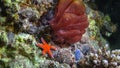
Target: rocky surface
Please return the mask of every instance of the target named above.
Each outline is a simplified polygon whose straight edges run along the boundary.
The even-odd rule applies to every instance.
[[[53,41],[51,37],[52,37],[51,32],[52,31],[49,25],[48,21],[53,18],[54,14],[54,10],[58,2],[58,0],[9,0],[1,0],[0,3],[0,68],[50,68],[80,68],[78,67],[85,68],[96,68],[100,67],[105,68],[119,68],[120,66],[120,51],[119,49],[115,50],[111,50],[109,46],[109,42],[104,38],[107,38],[111,36],[117,29],[116,24],[111,23],[111,19],[109,15],[106,15],[98,10],[92,8],[96,8],[95,4],[93,1],[92,3],[87,0],[84,0],[89,23],[89,27],[87,29],[85,33],[80,41],[73,44],[70,44],[69,47],[61,48],[60,45],[66,46],[69,44],[60,44]],[[41,38],[42,37],[49,43],[56,46],[58,48],[56,51],[52,51],[54,56],[54,58],[50,58],[49,56],[43,56],[42,53],[42,49],[36,46],[36,43],[41,43],[40,37]]]

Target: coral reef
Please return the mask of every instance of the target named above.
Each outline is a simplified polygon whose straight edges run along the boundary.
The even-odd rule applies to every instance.
[[[119,68],[120,66],[120,50],[110,50],[109,43],[106,39],[107,38],[111,37],[114,32],[118,31],[118,25],[114,24],[111,22],[112,20],[109,15],[105,15],[105,14],[99,11],[92,8],[91,5],[95,8],[94,0],[91,0],[94,2],[90,5],[88,0],[39,0],[0,0],[0,68],[81,68]],[[45,53],[49,53],[50,54],[47,54],[54,58],[50,58],[49,56],[44,56],[43,53],[46,55]],[[68,44],[60,44],[56,42],[65,43],[70,43]],[[52,47],[55,51],[49,49]],[[109,40],[114,41],[115,38]],[[49,52],[47,52],[43,50],[47,50]],[[89,26],[88,27],[88,22],[89,22]],[[69,47],[64,47],[64,46],[68,46]],[[41,37],[45,39],[41,39],[41,38]],[[65,48],[60,47],[62,46]],[[85,29],[87,27],[89,28]],[[63,30],[62,32],[60,31]],[[66,31],[65,33],[63,32]]]
[[[120,50],[111,50],[113,51],[108,50],[105,48],[102,48],[98,49],[95,53],[91,52],[87,55],[86,54],[84,58],[80,60],[80,63],[79,61],[77,65],[79,66],[77,67],[85,68],[89,67],[90,68],[119,68],[120,64],[120,55],[119,57],[120,53]]]
[[[60,64],[57,62],[49,60],[45,60],[47,61],[40,62],[40,68],[71,68],[69,65],[64,63],[65,64]]]
[[[56,61],[57,61],[61,63],[73,64],[75,60],[74,56],[71,50],[67,49],[68,48],[65,48],[58,50],[54,55]]]
[[[4,0],[0,1],[0,5],[3,5],[1,6],[0,7],[0,27],[0,62],[0,68],[15,68],[17,67],[21,68],[25,67],[30,68],[40,68],[41,66],[45,66],[45,65],[49,68],[51,64],[53,64],[58,68],[62,67],[63,68],[69,68],[71,67],[67,64],[58,64],[60,63],[53,60],[49,60],[48,63],[44,64],[44,63],[42,65],[42,61],[43,62],[47,62],[48,58],[47,60],[43,55],[42,57],[42,51],[36,45],[37,42],[41,42],[36,38],[38,38],[37,35],[41,35],[39,36],[41,37],[48,36],[44,39],[48,39],[46,38],[50,36],[47,35],[47,32],[49,32],[48,25],[41,24],[45,22],[43,22],[40,20],[41,16],[48,11],[48,7],[49,9],[53,3],[54,4],[55,3],[51,0],[50,2],[46,0],[42,0],[39,2],[38,2],[39,0],[30,0],[32,1],[26,0],[21,0],[23,1],[16,0],[14,1],[10,0],[6,1],[8,0],[2,1]],[[51,13],[50,11],[49,15]],[[49,19],[49,17],[46,18]],[[46,36],[45,34],[46,32]],[[45,35],[42,35],[43,34]]]

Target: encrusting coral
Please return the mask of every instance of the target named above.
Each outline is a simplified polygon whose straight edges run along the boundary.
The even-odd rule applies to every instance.
[[[91,52],[87,55],[85,55],[83,59],[80,60],[80,62],[78,62],[78,67],[83,68],[119,68],[120,66],[120,50],[119,49],[117,50],[118,49],[114,50],[111,51],[106,49],[108,48],[104,47],[103,48],[99,48],[95,53]]]
[[[85,12],[85,7],[82,1],[83,0],[60,0],[57,7],[55,11],[55,15],[53,19],[49,21],[50,24],[53,30],[53,35],[55,36],[53,36],[55,40],[61,43],[74,43],[80,40],[82,36],[82,34],[86,33],[85,32],[85,28],[89,27],[88,26],[88,23],[87,16]]]

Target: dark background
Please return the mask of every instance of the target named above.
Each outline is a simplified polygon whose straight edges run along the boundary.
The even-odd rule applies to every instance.
[[[110,37],[105,37],[108,41],[110,44],[111,49],[119,49],[120,47],[120,0],[94,0],[98,10],[104,13],[104,14],[108,14],[111,18],[112,23],[116,24],[117,26],[117,31],[113,33],[112,34]]]

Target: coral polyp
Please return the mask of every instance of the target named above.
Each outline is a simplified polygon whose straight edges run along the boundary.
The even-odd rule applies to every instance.
[[[85,12],[85,7],[82,1],[83,0],[60,0],[57,7],[55,11],[55,15],[53,19],[49,21],[50,24],[53,30],[54,40],[55,40],[61,43],[70,43],[68,44],[74,43],[80,40],[82,36],[85,32],[85,30],[88,26],[88,22],[86,13]]]

